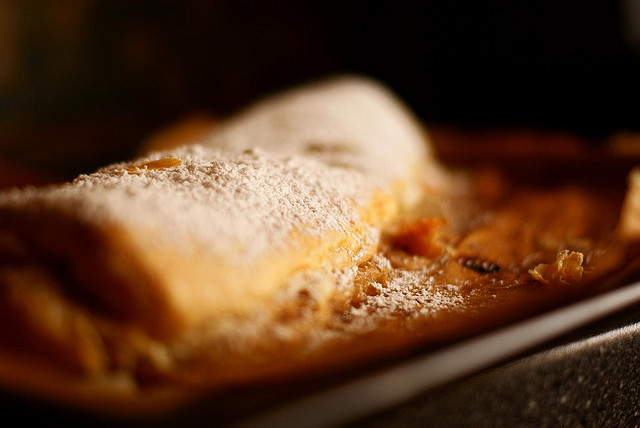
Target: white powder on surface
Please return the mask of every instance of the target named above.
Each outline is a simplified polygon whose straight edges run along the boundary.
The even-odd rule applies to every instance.
[[[190,244],[202,246],[232,262],[244,264],[291,244],[290,234],[295,231],[318,236],[329,230],[346,231],[360,221],[355,207],[370,198],[378,182],[357,171],[331,167],[310,159],[273,155],[260,150],[247,150],[241,153],[217,150],[196,145],[164,153],[156,153],[132,163],[111,165],[93,174],[80,176],[72,183],[53,188],[35,189],[11,193],[0,200],[0,209],[59,210],[90,224],[112,224],[126,227],[134,233],[137,228],[157,231],[158,238],[175,247],[189,249]],[[174,156],[182,161],[182,165],[158,170],[141,170],[131,174],[125,169],[143,162]],[[377,231],[372,228],[368,241],[377,239]]]
[[[369,284],[376,289],[378,294],[368,295],[365,300],[350,308],[339,318],[346,319],[347,323],[338,323],[339,327],[349,334],[358,334],[375,329],[379,323],[395,319],[403,322],[406,327],[410,326],[413,320],[424,320],[437,315],[443,311],[452,308],[461,308],[465,301],[458,287],[436,280],[438,265],[426,266],[419,270],[409,270],[397,268],[391,268],[390,262],[383,254],[379,253],[371,260],[390,274],[385,284],[374,283]]]
[[[427,158],[429,151],[424,130],[406,107],[383,86],[374,81],[360,77],[347,76],[320,82],[264,99],[245,110],[203,139],[202,143],[211,147],[242,149],[254,147],[257,141],[261,148],[275,153],[292,154],[310,157],[333,166],[347,166],[390,181],[410,179],[415,172],[414,168]]]

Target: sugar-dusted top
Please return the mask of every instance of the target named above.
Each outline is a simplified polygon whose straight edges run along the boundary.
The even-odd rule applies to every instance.
[[[163,153],[155,153],[134,162],[111,165],[89,175],[82,175],[71,183],[56,187],[11,192],[0,200],[0,209],[11,207],[30,211],[55,209],[89,223],[123,225],[133,231],[139,228],[161,231],[160,237],[179,249],[195,243],[231,261],[246,263],[270,250],[281,248],[288,244],[291,232],[297,230],[319,235],[331,229],[346,230],[358,217],[355,206],[370,197],[375,185],[360,172],[325,165],[314,160],[270,154],[261,150],[225,151],[195,145]],[[164,168],[135,167],[164,158],[178,159],[164,164],[175,165]]]
[[[410,179],[415,172],[414,168],[422,162],[429,151],[424,131],[408,109],[381,84],[363,77],[345,76],[316,83],[266,98],[241,112],[201,142],[205,145],[238,149],[258,147],[272,152],[308,156],[331,165],[344,165],[361,170],[389,181]]]

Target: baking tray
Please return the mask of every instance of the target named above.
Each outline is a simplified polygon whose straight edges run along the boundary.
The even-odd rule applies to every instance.
[[[27,423],[62,423],[73,426],[143,426],[154,427],[177,426],[293,427],[374,426],[568,426],[640,426],[640,281],[591,298],[439,348],[429,350],[399,361],[386,362],[378,367],[350,375],[339,373],[310,381],[306,379],[230,391],[224,395],[207,396],[180,411],[153,419],[118,419],[82,412],[29,398],[5,394],[0,397],[1,409],[7,417],[14,416]]]

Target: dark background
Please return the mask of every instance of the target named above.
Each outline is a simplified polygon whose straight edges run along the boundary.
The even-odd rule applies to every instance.
[[[388,2],[200,0],[174,1],[73,0],[0,0],[0,159],[62,176],[71,176],[132,155],[137,144],[157,128],[199,110],[225,115],[263,94],[335,72],[360,72],[379,78],[397,91],[428,124],[443,124],[463,128],[515,128],[557,130],[580,134],[596,141],[620,129],[639,130],[640,15],[639,0],[551,1],[462,1]]]

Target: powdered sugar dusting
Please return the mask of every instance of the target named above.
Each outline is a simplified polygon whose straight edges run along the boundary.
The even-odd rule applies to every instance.
[[[464,304],[464,299],[456,286],[444,284],[435,280],[436,270],[440,268],[435,264],[431,266],[427,265],[420,270],[410,270],[395,268],[391,268],[389,260],[382,254],[378,253],[373,260],[379,267],[388,271],[390,276],[384,285],[374,282],[370,284],[377,292],[367,296],[365,300],[357,305],[350,307],[342,317],[350,321],[342,327],[349,333],[356,333],[374,329],[380,322],[395,319],[401,319],[408,327],[413,320],[423,320],[436,315],[442,311],[451,308],[459,308]]]
[[[92,224],[108,224],[123,225],[135,230],[139,227],[160,231],[158,238],[177,248],[190,249],[189,245],[203,246],[230,261],[245,263],[290,244],[290,234],[295,231],[319,235],[329,230],[345,231],[360,220],[355,205],[364,203],[372,194],[376,186],[360,172],[328,166],[313,160],[290,156],[273,155],[260,150],[247,150],[240,153],[213,149],[200,146],[194,146],[163,153],[156,153],[134,162],[112,165],[93,174],[80,176],[72,183],[55,188],[14,193],[0,203],[5,206],[13,204],[30,210],[55,209]],[[181,165],[164,169],[143,171],[133,174],[125,170],[132,165],[165,157],[174,157],[182,161]],[[365,237],[368,241],[377,239],[377,235]]]
[[[417,166],[425,159],[429,149],[427,145],[425,132],[407,108],[379,83],[368,79],[355,77],[342,77],[319,83],[273,96],[255,104],[241,113],[201,142],[205,145],[238,149],[250,148],[258,144],[262,148],[276,153],[295,154],[310,157],[332,166],[346,166],[368,173],[373,177],[381,177],[388,181],[410,179]]]

